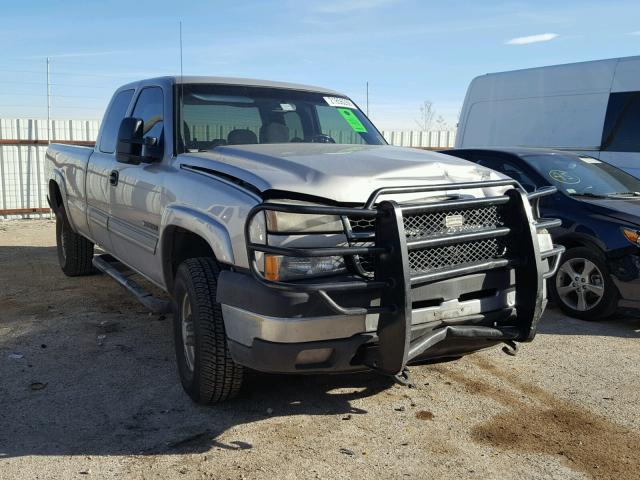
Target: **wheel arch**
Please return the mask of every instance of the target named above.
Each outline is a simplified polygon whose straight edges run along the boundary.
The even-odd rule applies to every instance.
[[[66,186],[62,174],[56,170],[52,172],[48,185],[48,192],[47,199],[50,207],[56,215],[66,215],[67,220],[73,231],[77,231],[76,227],[69,215],[66,214],[68,211]]]
[[[598,239],[587,235],[575,232],[566,234],[554,239],[555,242],[563,246],[568,250],[572,248],[583,247],[594,249],[596,249],[605,256],[607,251],[605,244]]]
[[[204,213],[185,206],[173,206],[166,208],[163,217],[163,226],[159,244],[159,252],[162,260],[163,278],[168,291],[172,291],[176,271],[179,265],[186,259],[200,257],[211,257],[221,264],[234,264],[234,256],[229,232],[220,222]]]

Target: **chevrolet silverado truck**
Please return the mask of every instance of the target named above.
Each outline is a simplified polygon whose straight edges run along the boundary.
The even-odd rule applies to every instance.
[[[48,198],[56,217],[57,252],[62,271],[69,276],[87,275],[99,270],[112,276],[154,312],[172,311],[178,370],[183,387],[196,403],[216,403],[238,395],[246,368],[265,372],[298,373],[345,372],[371,369],[406,383],[408,362],[455,356],[503,343],[512,354],[518,343],[532,341],[546,303],[545,281],[557,267],[563,248],[553,245],[546,229],[558,225],[558,220],[538,218],[537,199],[553,188],[527,194],[515,180],[467,161],[433,152],[390,146],[361,110],[345,95],[322,88],[265,81],[209,77],[162,77],[131,83],[118,89],[110,102],[94,148],[52,144],[47,152]],[[168,300],[152,295],[131,277],[135,272],[166,292]]]

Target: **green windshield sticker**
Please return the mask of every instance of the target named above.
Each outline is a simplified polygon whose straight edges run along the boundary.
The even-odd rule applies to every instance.
[[[348,108],[337,108],[337,110],[351,127],[355,132],[362,133],[366,133],[367,131],[365,127],[360,120],[355,114],[354,111]]]

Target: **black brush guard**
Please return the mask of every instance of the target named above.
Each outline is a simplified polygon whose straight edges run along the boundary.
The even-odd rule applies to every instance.
[[[385,374],[394,375],[402,372],[407,363],[447,337],[484,338],[497,341],[532,341],[544,308],[543,282],[556,271],[564,248],[559,245],[540,253],[536,232],[561,225],[558,219],[539,219],[538,198],[556,192],[554,187],[542,189],[528,195],[513,179],[459,184],[382,188],[374,192],[363,207],[306,206],[275,203],[263,203],[253,208],[247,218],[245,233],[250,270],[257,281],[271,288],[299,292],[317,292],[332,310],[341,315],[379,314],[377,347],[366,350],[362,363]],[[492,326],[466,325],[442,327],[412,340],[412,287],[446,279],[501,268],[515,268],[517,326]],[[349,245],[343,247],[305,248],[278,247],[251,242],[250,227],[256,215],[264,211],[340,216],[344,219],[350,217],[375,219],[375,236],[355,235],[349,227],[345,229]],[[294,257],[317,257],[340,256],[356,259],[364,255],[377,257],[375,272],[371,278],[343,281],[319,278],[316,283],[288,282],[267,280],[260,271],[255,252]],[[476,231],[438,234],[416,239],[406,237],[404,216],[499,205],[504,204],[509,226]],[[412,274],[409,265],[409,252],[472,241],[504,236],[509,245],[508,256]],[[377,201],[379,197],[385,195],[499,187],[512,186],[501,196],[482,198],[464,198],[420,204],[401,205],[394,201]],[[331,296],[331,292],[373,290],[381,292],[380,306],[342,307]],[[367,240],[373,245],[359,247],[351,243]]]

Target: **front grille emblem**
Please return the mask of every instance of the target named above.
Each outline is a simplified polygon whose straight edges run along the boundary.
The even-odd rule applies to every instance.
[[[447,215],[444,219],[444,226],[449,229],[450,228],[458,228],[463,226],[465,222],[465,220],[464,216],[457,214],[459,215]]]

